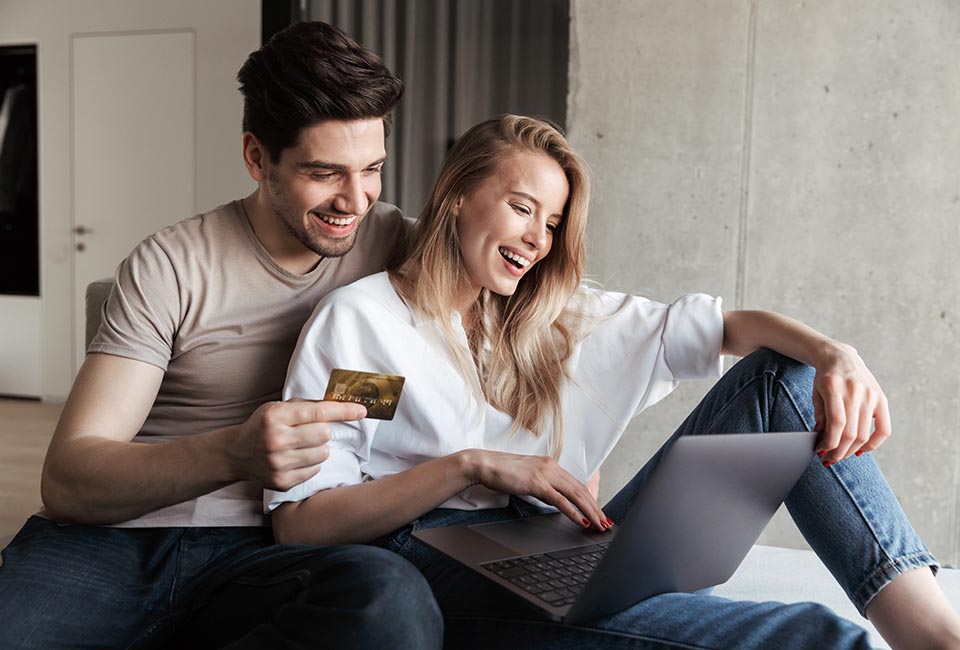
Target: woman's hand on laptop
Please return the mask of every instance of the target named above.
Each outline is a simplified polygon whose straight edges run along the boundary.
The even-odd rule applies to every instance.
[[[837,343],[826,347],[815,365],[816,372],[813,401],[816,424],[815,429],[822,432],[816,449],[826,466],[849,457],[877,449],[891,434],[890,418],[887,399],[882,389],[855,349],[848,345]]]
[[[587,486],[561,467],[555,460],[549,457],[516,454],[485,450],[473,449],[466,452],[470,455],[471,479],[476,483],[502,493],[532,496],[555,507],[580,527],[593,527],[598,530],[607,530],[614,524],[605,514]]]

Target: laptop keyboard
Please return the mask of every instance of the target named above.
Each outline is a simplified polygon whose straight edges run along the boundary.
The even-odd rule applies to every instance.
[[[481,567],[525,590],[542,601],[554,607],[566,606],[572,603],[590,577],[610,542],[604,542],[598,544],[479,564]]]

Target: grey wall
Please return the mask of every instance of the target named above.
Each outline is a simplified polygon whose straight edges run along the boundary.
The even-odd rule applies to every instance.
[[[889,480],[916,527],[943,562],[957,564],[960,551],[958,522],[960,391],[960,99],[960,4],[950,0],[904,3],[893,0],[783,2],[760,0],[573,0],[568,125],[571,140],[592,165],[595,190],[590,233],[590,272],[608,288],[628,290],[666,301],[692,290],[723,295],[726,307],[765,308],[788,314],[856,347],[884,387],[891,402],[894,436],[877,454]],[[637,419],[602,472],[602,493],[610,496],[681,421],[710,384],[693,383]],[[762,541],[802,547],[800,535],[781,512]]]

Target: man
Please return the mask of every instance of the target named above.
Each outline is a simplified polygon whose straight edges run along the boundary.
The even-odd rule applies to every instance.
[[[45,517],[32,517],[5,552],[0,577],[0,648],[143,647],[172,642],[178,647],[216,648],[351,647],[439,647],[443,623],[428,586],[415,568],[386,550],[359,546],[320,547],[275,545],[261,506],[262,486],[286,489],[322,470],[331,421],[363,418],[362,406],[321,402],[278,402],[286,368],[301,327],[318,299],[334,288],[382,269],[406,230],[399,211],[377,202],[391,113],[404,88],[375,55],[324,23],[300,23],[285,30],[248,58],[238,76],[244,98],[243,158],[259,188],[249,196],[165,229],[144,240],[119,267],[101,327],[74,384],[46,457],[42,483]]]

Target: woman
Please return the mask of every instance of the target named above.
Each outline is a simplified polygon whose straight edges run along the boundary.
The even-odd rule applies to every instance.
[[[866,633],[816,605],[730,602],[701,593],[659,595],[587,627],[555,626],[476,575],[412,539],[411,529],[529,516],[554,506],[579,525],[604,530],[620,520],[663,449],[602,509],[585,485],[615,444],[631,417],[670,393],[684,377],[719,376],[721,354],[749,355],[725,375],[675,434],[819,429],[818,455],[786,501],[801,530],[858,607],[896,649],[960,645],[960,623],[933,579],[936,561],[915,534],[869,454],[890,434],[886,398],[855,351],[787,318],[767,312],[721,311],[719,299],[694,293],[670,305],[583,287],[584,238],[589,190],[584,165],[555,128],[532,118],[502,115],[467,131],[449,154],[420,220],[412,253],[402,266],[332,293],[317,308],[302,335],[289,369],[285,397],[321,399],[332,369],[345,368],[406,376],[403,396],[394,419],[334,424],[329,456],[316,476],[287,492],[265,494],[278,541],[307,543],[376,542],[409,557],[428,579],[445,614],[449,645],[487,647],[506,634],[515,647],[868,648]]]

